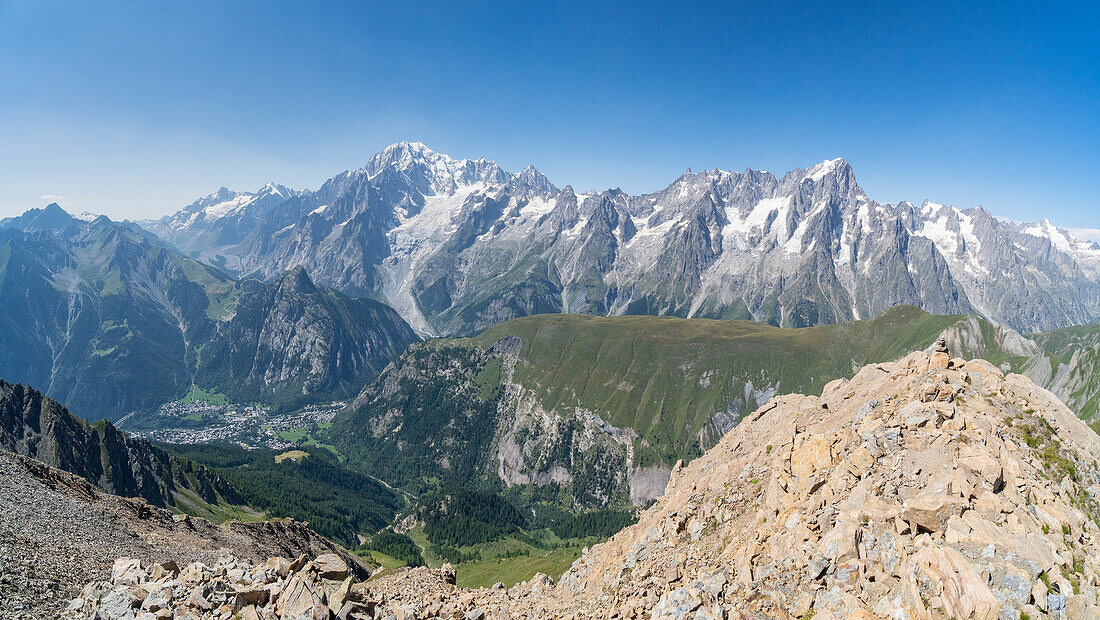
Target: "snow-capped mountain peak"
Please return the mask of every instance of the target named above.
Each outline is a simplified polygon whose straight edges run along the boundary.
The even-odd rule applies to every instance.
[[[103,215],[88,211],[84,211],[73,215],[74,218],[85,222],[91,222],[97,219]]]
[[[452,194],[461,187],[482,183],[486,185],[505,185],[513,176],[503,171],[496,163],[482,158],[457,160],[434,151],[422,143],[402,141],[389,146],[371,158],[362,170],[373,180],[381,177],[379,182],[396,181],[401,178],[424,195]]]
[[[807,170],[807,178],[818,181],[838,168],[848,164],[841,158],[836,158],[831,160],[825,160]]]
[[[290,190],[284,186],[276,183],[273,181],[269,181],[261,188],[256,193],[259,195],[268,195],[287,196],[293,193],[293,190]]]
[[[568,186],[560,190],[532,165],[513,173],[484,158],[455,159],[417,142],[398,142],[369,159],[366,167],[334,176],[317,191],[275,202],[275,186],[265,186],[272,202],[261,209],[257,199],[219,193],[202,206],[203,217],[174,233],[173,243],[252,273],[276,277],[293,266],[304,266],[319,284],[387,299],[421,334],[466,333],[531,312],[646,313],[698,317],[750,318],[782,325],[806,325],[869,317],[895,304],[910,303],[936,313],[978,312],[1019,329],[1042,329],[1100,319],[1100,248],[1046,222],[1026,226],[998,221],[980,206],[963,210],[926,200],[922,204],[874,202],[858,185],[851,164],[839,157],[777,175],[764,171],[689,170],[662,190],[638,196],[615,190],[577,194]],[[173,217],[193,218],[196,212],[185,210]],[[211,223],[210,211],[227,213]]]
[[[1100,247],[1094,242],[1077,238],[1068,230],[1053,225],[1048,218],[1042,218],[1039,222],[1022,226],[1021,232],[1028,235],[1049,241],[1053,247],[1078,259],[1100,259]]]

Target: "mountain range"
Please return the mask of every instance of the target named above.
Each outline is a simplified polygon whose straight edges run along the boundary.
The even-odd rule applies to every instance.
[[[234,272],[270,280],[294,266],[303,266],[319,284],[387,302],[422,335],[471,335],[504,320],[540,313],[641,314],[754,320],[781,326],[817,325],[871,317],[894,305],[911,304],[933,313],[974,313],[1026,333],[1089,323],[1100,319],[1100,247],[1046,221],[1026,225],[996,218],[980,206],[963,210],[939,204],[881,203],[869,198],[857,183],[852,166],[838,158],[777,176],[764,170],[686,172],[664,190],[634,196],[617,189],[585,192],[558,188],[532,166],[514,174],[485,159],[455,159],[415,142],[400,142],[373,156],[363,168],[340,173],[314,191],[293,191],[272,183],[249,194],[221,189],[174,214],[143,225],[192,256]]]
[[[980,207],[963,210],[936,204],[878,203],[865,196],[846,161],[831,160],[777,177],[767,172],[689,171],[660,192],[635,196],[616,190],[580,193],[558,188],[532,166],[514,174],[485,159],[452,159],[417,143],[401,142],[372,157],[364,168],[341,173],[312,192],[271,183],[246,193],[221,189],[160,220],[132,224],[101,217],[75,218],[55,204],[0,221],[0,337],[0,376],[41,387],[82,415],[115,419],[183,397],[193,386],[226,394],[233,401],[285,405],[353,395],[419,335],[468,336],[514,318],[545,313],[747,319],[779,326],[823,325],[871,317],[899,304],[912,304],[934,314],[973,314],[1024,333],[1075,327],[1100,319],[1100,248],[1044,221],[1026,225],[997,219]],[[1030,375],[1044,385],[1073,384],[1091,395],[1076,344],[1032,365]],[[1058,342],[1085,336],[1070,330]]]
[[[84,417],[116,419],[183,397],[193,385],[218,391],[240,402],[283,404],[354,394],[416,336],[405,322],[388,306],[315,286],[303,269],[291,269],[269,282],[229,277],[222,271],[186,257],[135,224],[113,222],[102,215],[90,222],[73,218],[55,204],[0,223],[0,378],[37,386]]]

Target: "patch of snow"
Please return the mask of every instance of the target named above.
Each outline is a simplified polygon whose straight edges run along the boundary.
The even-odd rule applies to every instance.
[[[1039,222],[1023,228],[1021,232],[1036,237],[1049,240],[1052,246],[1059,251],[1070,256],[1076,260],[1094,263],[1100,261],[1100,250],[1093,241],[1084,240],[1073,235],[1071,230],[1061,229],[1053,225],[1048,219],[1045,218]],[[1091,229],[1077,229],[1087,231]]]
[[[802,250],[802,241],[809,224],[814,217],[827,207],[827,201],[821,201],[814,204],[810,211],[803,216],[798,223],[795,230],[787,240],[784,245],[785,249],[788,254],[799,254]],[[813,240],[806,250],[808,251],[813,248]]]
[[[798,225],[794,231],[784,244],[785,251],[789,254],[800,254],[802,247],[802,240],[806,227],[806,219],[803,219]]]
[[[811,173],[807,178],[817,182],[835,170],[836,166],[842,161],[841,158],[830,160],[826,160],[815,166],[810,169]]]
[[[921,228],[916,234],[931,240],[950,265],[960,268],[971,276],[978,276],[990,273],[978,258],[982,248],[981,242],[974,232],[973,218],[960,210],[926,201],[921,212],[926,216],[937,215],[935,219],[925,219]],[[953,216],[958,225],[958,233],[949,229]],[[960,247],[964,247],[964,256],[960,257],[958,253]]]
[[[311,215],[310,216],[324,213],[330,205],[321,205],[313,210],[307,215]]]
[[[654,226],[647,226],[645,218],[638,218],[633,220],[638,231],[631,240],[625,244],[624,248],[631,249],[637,246],[639,258],[646,257],[657,258],[654,250],[659,251],[663,238],[675,225],[681,224],[679,220],[668,220]]]
[[[784,197],[768,198],[762,199],[743,220],[732,205],[728,206],[726,212],[726,218],[729,223],[722,232],[745,234],[750,233],[754,228],[762,227],[772,212],[778,212],[777,220],[784,219],[791,202],[791,196],[782,196]]]
[[[842,219],[842,227],[840,235],[840,241],[841,249],[835,263],[838,266],[848,265],[852,262],[854,242],[849,239],[850,231],[849,218]],[[854,308],[854,299],[853,302],[853,314],[857,314]],[[857,219],[860,217],[857,212]],[[861,205],[862,209],[865,205]]]
[[[954,258],[958,244],[955,233],[948,229],[949,217],[945,214],[938,218],[925,220],[918,234],[931,240],[936,247],[950,260]]]
[[[1065,253],[1070,253],[1075,249],[1072,241],[1057,228],[1052,225],[1048,219],[1044,218],[1038,223],[1028,227],[1023,230],[1025,234],[1049,240],[1055,248]]]
[[[555,200],[549,200],[537,196],[530,199],[520,210],[520,215],[527,218],[536,218],[550,212],[556,204]]]
[[[960,232],[967,246],[967,251],[980,252],[981,246],[980,241],[974,233],[974,227],[972,217],[961,211],[957,213],[959,220]]]
[[[250,204],[255,200],[256,195],[248,193],[242,193],[229,200],[206,206],[202,211],[205,215],[205,219],[208,221],[216,220],[236,212]]]
[[[926,200],[921,208],[921,215],[927,217],[935,213],[940,211],[945,205],[932,202]]]

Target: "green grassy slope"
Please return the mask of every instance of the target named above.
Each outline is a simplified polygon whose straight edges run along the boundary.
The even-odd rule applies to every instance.
[[[672,463],[698,456],[741,418],[778,393],[818,393],[829,380],[849,376],[866,363],[891,360],[930,345],[945,329],[964,322],[982,330],[983,321],[963,316],[933,316],[911,306],[891,309],[874,319],[844,324],[794,329],[753,322],[643,316],[537,315],[499,324],[472,338],[431,340],[413,345],[336,417],[328,436],[351,466],[418,495],[447,486],[499,485],[498,448],[514,456],[521,444],[524,471],[543,472],[561,466],[569,473],[564,486],[546,485],[529,498],[516,486],[517,503],[597,508],[626,501],[622,468]],[[633,456],[624,457],[608,429],[594,430],[574,414],[583,408],[605,422],[638,435],[629,445]],[[548,415],[532,413],[532,401]]]
[[[747,383],[755,390],[816,393],[831,379],[847,376],[866,363],[890,360],[930,345],[940,332],[965,317],[930,315],[912,306],[900,306],[870,320],[802,329],[780,328],[757,322],[641,316],[599,317],[584,315],[542,315],[527,317],[497,325],[469,341],[483,349],[506,336],[517,336],[522,342],[514,380],[536,390],[545,409],[584,406],[615,426],[634,428],[664,461],[698,450],[696,437],[714,415],[742,398],[742,407],[754,407],[755,399],[744,399]]]
[[[367,476],[347,469],[326,451],[315,447],[294,451],[293,458],[278,458],[286,453],[270,450],[248,450],[233,446],[203,444],[199,445],[170,445],[164,447],[177,455],[207,466],[229,482],[245,503],[274,517],[289,517],[308,522],[315,531],[348,546],[358,543],[358,535],[370,536],[388,525],[399,510],[406,506],[403,498]]]

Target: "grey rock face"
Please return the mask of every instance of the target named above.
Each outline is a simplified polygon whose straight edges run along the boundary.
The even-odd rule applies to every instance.
[[[541,487],[553,483],[567,488],[577,508],[599,508],[622,503],[632,498],[641,503],[660,493],[654,472],[631,470],[637,432],[615,427],[583,408],[547,410],[539,401],[536,390],[513,381],[518,339],[506,338],[487,350],[461,344],[431,341],[411,346],[353,401],[346,412],[337,419],[330,435],[352,466],[376,472],[402,486],[422,475],[437,478],[448,484],[468,484],[471,480],[498,479],[507,486],[530,484]],[[633,477],[648,476],[641,487],[634,484]]]
[[[250,204],[241,209],[257,212],[253,228],[238,245],[220,248],[217,260],[269,279],[301,264],[323,285],[384,298],[422,334],[468,334],[504,320],[545,311],[753,319],[785,326],[814,325],[870,317],[895,304],[913,304],[934,313],[977,313],[1020,330],[1035,331],[1100,319],[1100,249],[1048,224],[1019,225],[997,220],[979,207],[962,211],[939,204],[875,203],[858,186],[851,166],[839,158],[777,177],[767,172],[688,171],[664,190],[634,197],[618,190],[578,194],[569,187],[559,190],[531,166],[515,175],[484,159],[455,160],[416,143],[398,143],[372,158],[363,169],[341,173],[313,193],[298,194],[268,212]],[[206,248],[200,219],[174,236],[175,242],[196,252]]]
[[[132,438],[119,431],[106,421],[93,426],[69,413],[64,407],[29,387],[0,381],[0,448],[37,459],[48,465],[70,472],[88,480],[106,492],[128,497],[139,497],[162,508],[175,504],[175,493],[185,490],[211,503],[224,499],[230,502],[241,503],[237,493],[219,477],[205,468],[175,458],[145,440]]]

